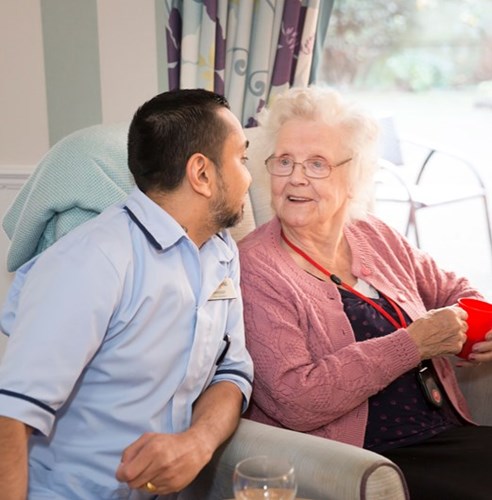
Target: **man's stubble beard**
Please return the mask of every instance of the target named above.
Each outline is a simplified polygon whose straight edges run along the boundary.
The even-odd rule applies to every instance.
[[[211,211],[211,223],[219,230],[233,227],[239,223],[242,219],[244,214],[244,204],[239,211],[235,211],[228,206],[224,193],[225,193],[225,186],[222,177],[219,173],[219,195],[212,203],[210,211]]]

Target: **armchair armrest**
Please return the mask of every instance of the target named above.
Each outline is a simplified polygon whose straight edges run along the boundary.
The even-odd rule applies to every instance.
[[[277,456],[290,459],[295,468],[298,485],[298,497],[313,500],[340,499],[349,500],[364,499],[395,500],[408,498],[407,488],[400,469],[389,460],[375,453],[353,446],[331,440],[242,419],[240,425],[232,438],[219,449],[211,462],[180,498],[185,499],[199,498],[218,500],[233,498],[232,485],[232,476],[235,464],[245,458],[257,455]]]

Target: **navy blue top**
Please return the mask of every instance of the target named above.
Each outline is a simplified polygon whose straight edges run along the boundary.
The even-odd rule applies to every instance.
[[[381,452],[406,445],[417,443],[455,426],[461,425],[459,419],[442,389],[443,403],[441,408],[434,407],[426,398],[417,378],[418,367],[400,376],[378,393],[369,398],[369,412],[364,444],[364,448],[377,452]],[[372,338],[384,336],[394,331],[394,326],[369,304],[349,291],[339,288],[345,312],[352,326],[357,341],[363,341]],[[397,314],[387,300],[381,297],[373,300],[398,321]],[[412,321],[402,309],[406,321],[409,325]]]

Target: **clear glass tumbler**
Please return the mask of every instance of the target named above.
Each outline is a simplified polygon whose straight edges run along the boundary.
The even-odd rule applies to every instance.
[[[243,460],[236,465],[233,476],[233,489],[236,500],[294,500],[296,497],[297,487],[294,468],[292,464],[287,460],[265,456],[255,456]]]

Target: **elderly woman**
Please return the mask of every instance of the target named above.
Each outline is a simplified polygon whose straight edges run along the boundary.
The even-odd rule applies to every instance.
[[[264,136],[272,145],[265,163],[271,178],[272,203],[276,216],[240,242],[242,287],[244,300],[247,343],[255,364],[255,383],[250,419],[353,444],[386,455],[402,468],[413,499],[491,498],[492,428],[473,425],[447,356],[459,353],[466,339],[466,313],[455,304],[460,297],[480,297],[467,280],[441,269],[429,255],[411,246],[405,238],[365,210],[371,200],[373,177],[377,162],[377,124],[345,102],[333,89],[293,89],[276,99],[260,118]],[[467,364],[492,360],[492,331],[487,341],[476,344]]]

